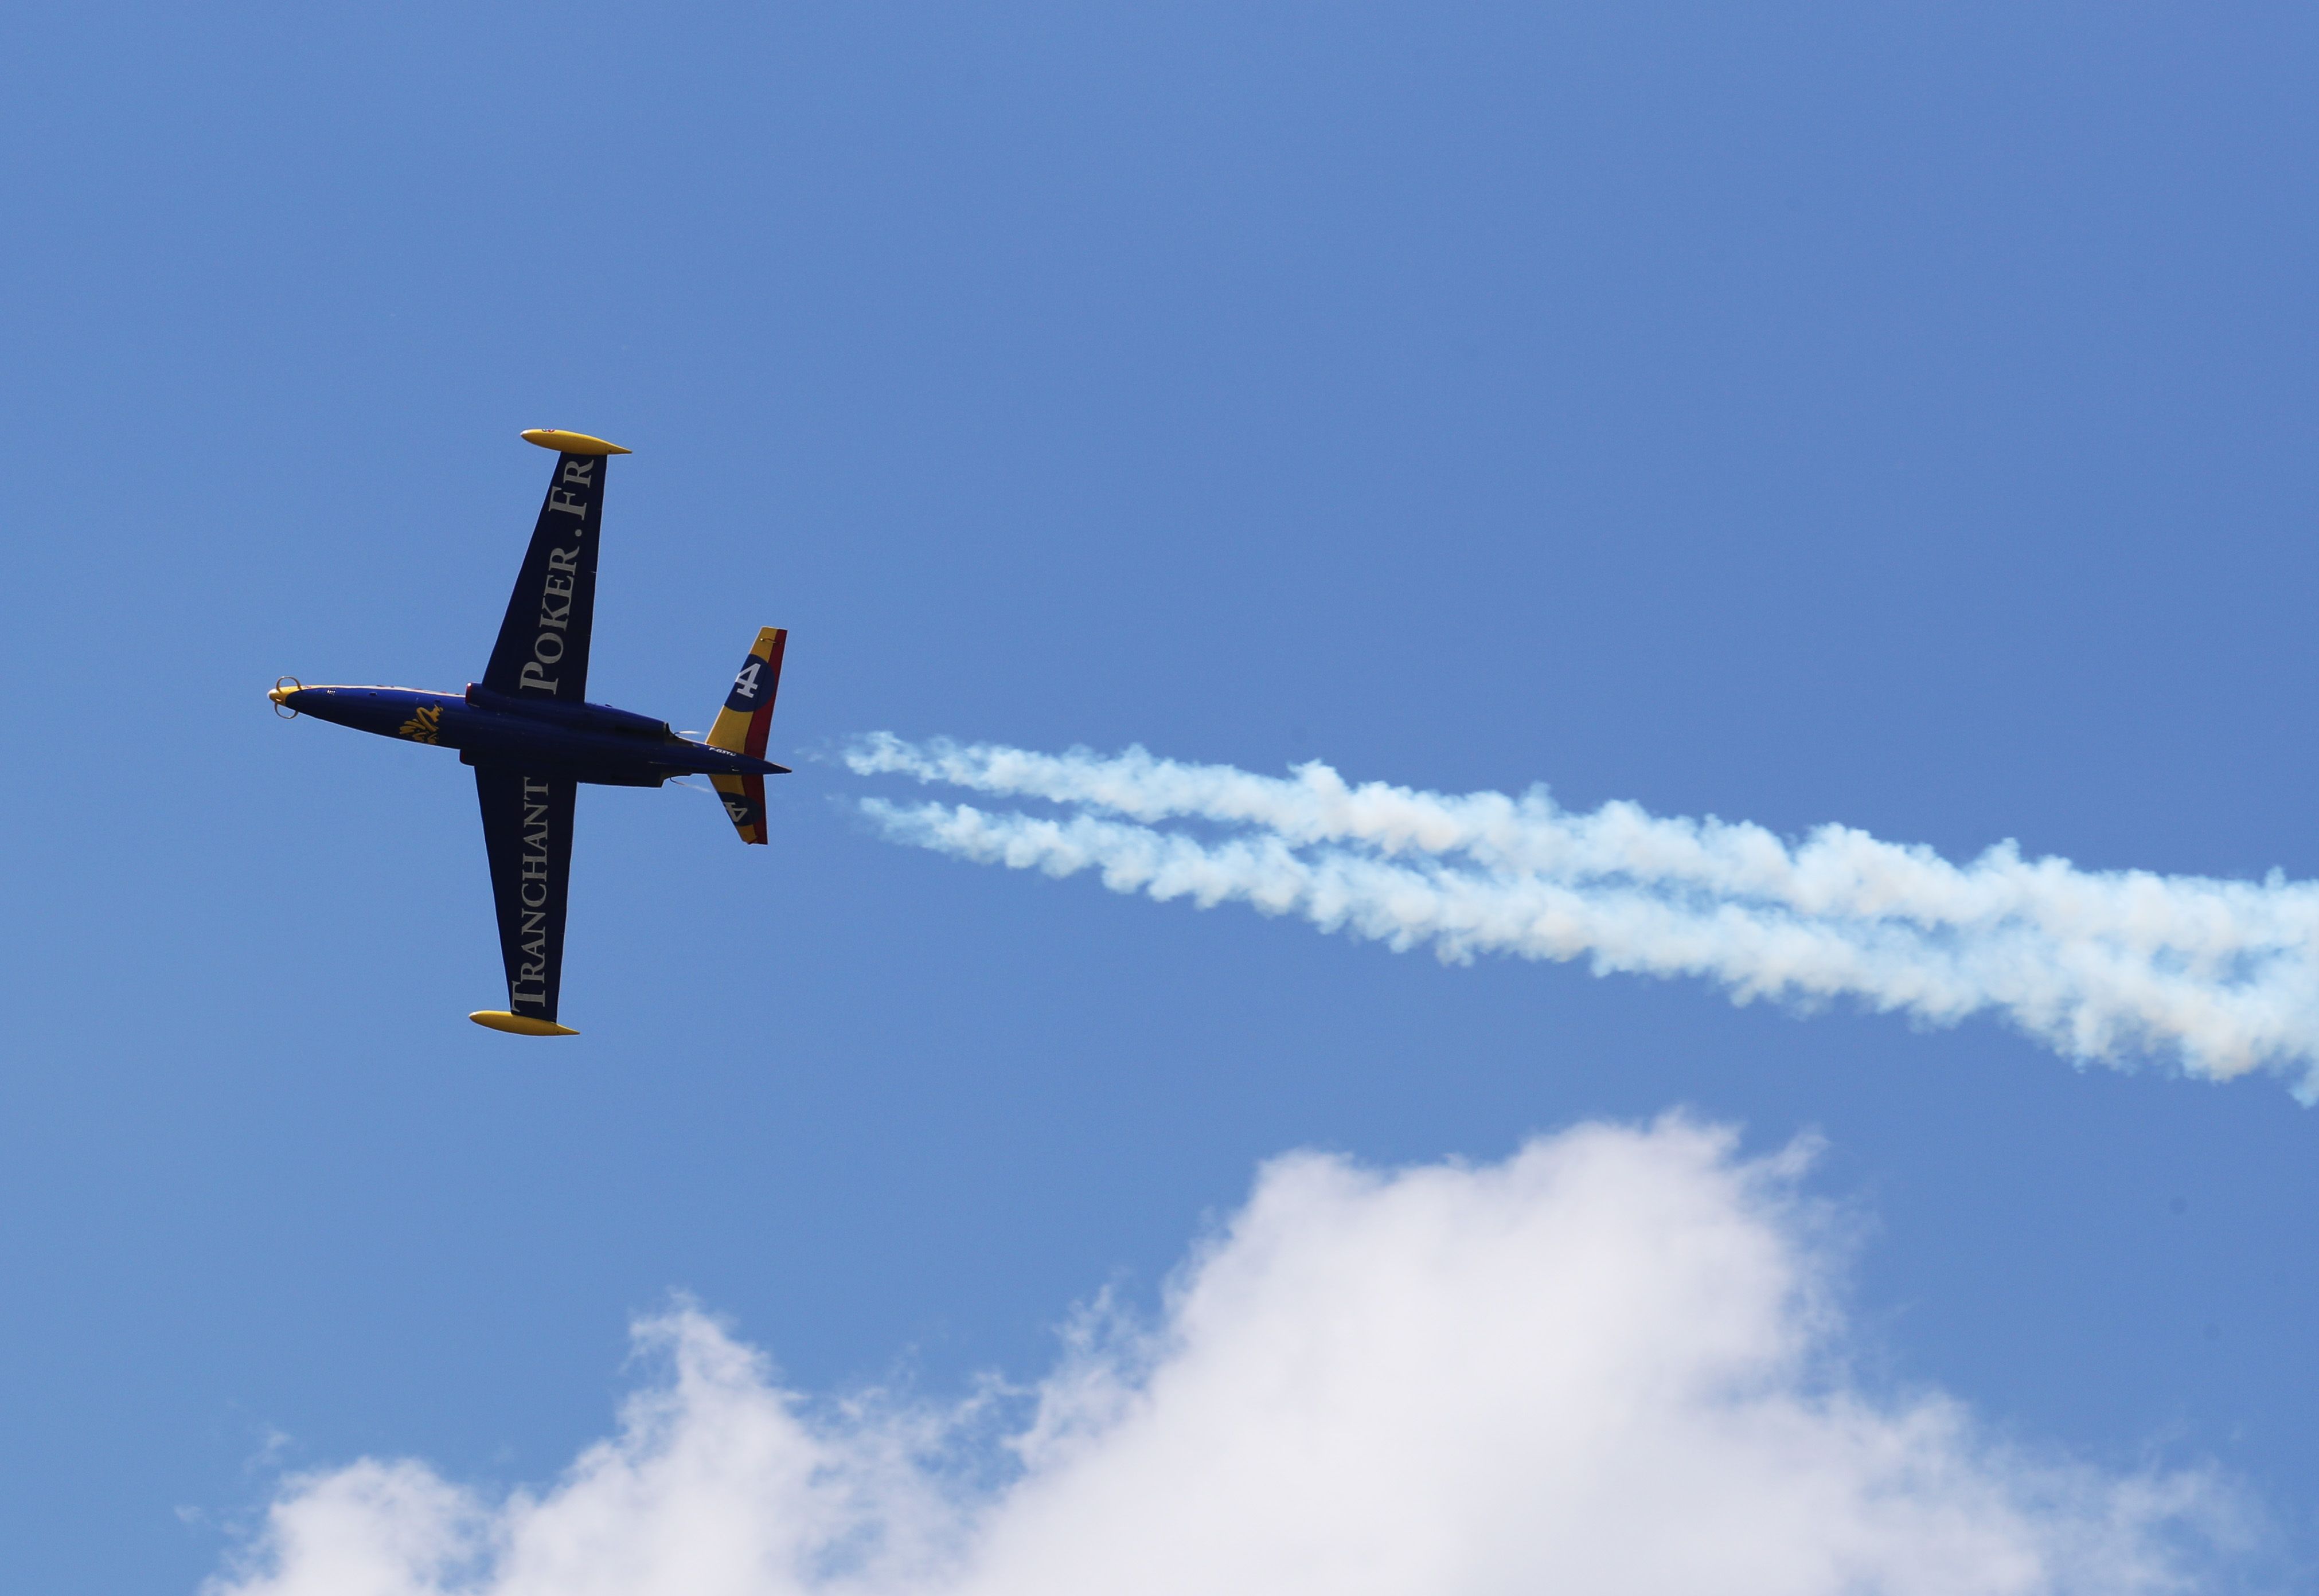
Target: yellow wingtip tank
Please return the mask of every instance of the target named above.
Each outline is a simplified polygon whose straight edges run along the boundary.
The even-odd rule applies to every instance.
[[[520,435],[524,440],[541,447],[564,454],[585,455],[628,455],[633,451],[591,436],[566,430],[536,428],[523,431]]]
[[[568,1036],[580,1034],[577,1031],[552,1022],[504,1011],[474,1011],[467,1016],[475,1023],[508,1033],[529,1036]]]

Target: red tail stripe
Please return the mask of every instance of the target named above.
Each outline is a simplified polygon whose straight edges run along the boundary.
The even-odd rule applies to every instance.
[[[744,751],[750,758],[762,758],[768,741],[786,645],[786,633],[785,629],[776,634],[767,663],[767,685],[762,701],[752,714],[745,739]]]

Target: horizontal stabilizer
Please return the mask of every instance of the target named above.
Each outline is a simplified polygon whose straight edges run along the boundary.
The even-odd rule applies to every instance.
[[[763,778],[754,773],[744,776],[713,775],[710,779],[742,840],[746,843],[762,844],[768,843]]]

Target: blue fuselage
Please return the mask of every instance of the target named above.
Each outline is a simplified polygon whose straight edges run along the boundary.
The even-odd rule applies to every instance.
[[[687,774],[733,775],[782,773],[786,767],[675,735],[666,723],[601,705],[528,701],[477,686],[462,696],[391,687],[344,686],[302,687],[281,692],[275,701],[302,714],[392,738],[456,749],[469,765],[517,767],[594,784],[654,787],[670,777]]]

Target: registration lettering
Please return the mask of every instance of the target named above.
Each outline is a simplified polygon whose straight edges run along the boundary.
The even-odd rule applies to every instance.
[[[547,550],[548,571],[542,587],[538,624],[531,658],[521,664],[518,688],[556,695],[561,677],[549,675],[548,669],[560,663],[565,652],[564,638],[575,594],[580,548],[557,546]],[[573,516],[577,524],[566,530],[575,540],[585,536],[585,519],[596,486],[592,476],[596,457],[566,457],[560,476],[550,488],[547,510]]]
[[[527,774],[523,777],[519,897],[523,907],[519,946],[526,957],[510,987],[511,1009],[528,1005],[544,1008],[546,1004],[546,909],[550,890],[552,826],[552,783]]]

